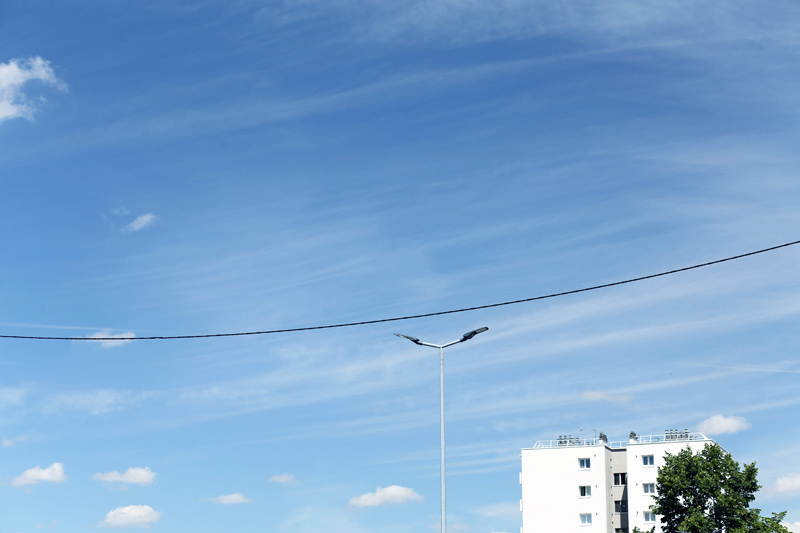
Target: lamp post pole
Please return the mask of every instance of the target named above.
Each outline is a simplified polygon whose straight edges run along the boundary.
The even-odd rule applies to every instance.
[[[418,345],[438,348],[440,353],[440,469],[441,491],[441,533],[446,533],[446,499],[445,476],[445,429],[444,406],[444,363],[443,352],[444,348],[469,340],[478,334],[487,331],[489,327],[483,327],[478,329],[467,332],[461,338],[442,345],[438,345],[421,341],[418,338],[401,334],[395,333],[396,336],[405,338]]]

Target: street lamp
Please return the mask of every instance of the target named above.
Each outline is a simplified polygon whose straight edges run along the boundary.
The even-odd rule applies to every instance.
[[[459,339],[442,345],[438,345],[421,341],[418,338],[401,334],[395,333],[396,336],[407,339],[415,344],[439,349],[440,353],[440,427],[441,439],[440,452],[441,456],[440,461],[441,495],[441,533],[446,533],[445,463],[445,440],[444,417],[444,382],[443,371],[444,367],[443,352],[444,348],[472,339],[475,336],[488,330],[488,327],[481,327],[481,328],[467,332]]]

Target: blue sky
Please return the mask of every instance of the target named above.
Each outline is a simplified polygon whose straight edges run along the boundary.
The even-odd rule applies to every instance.
[[[757,462],[762,489],[756,503],[767,512],[788,510],[787,523],[800,532],[800,363],[798,247],[631,285],[538,302],[398,323],[257,337],[131,342],[132,337],[278,329],[408,315],[500,302],[617,281],[800,239],[798,51],[800,8],[795,2],[611,1],[559,3],[500,0],[150,2],[6,1],[0,8],[0,329],[4,335],[119,336],[120,342],[2,340],[0,344],[0,532],[16,533],[146,527],[172,533],[236,531],[420,532],[439,527],[438,354],[392,336],[397,331],[437,344],[484,325],[491,330],[446,352],[449,523],[452,530],[483,533],[519,531],[519,450],[541,439],[603,431],[613,440],[675,428],[705,429],[741,462]]]

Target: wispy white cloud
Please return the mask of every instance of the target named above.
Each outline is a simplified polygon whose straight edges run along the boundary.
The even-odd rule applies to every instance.
[[[580,394],[581,398],[590,401],[604,401],[619,404],[630,402],[632,399],[632,395],[620,394],[613,394],[602,391],[594,390],[588,390]]]
[[[104,340],[98,341],[102,347],[107,348],[118,347],[131,342],[136,338],[135,334],[132,332],[128,332],[115,334],[111,333],[111,330],[101,330],[103,331],[96,332],[89,335],[85,338],[100,339],[121,339],[119,340]]]
[[[418,351],[392,353],[380,358],[366,357],[347,360],[340,357],[341,348],[328,347],[324,350],[305,345],[291,350],[292,354],[303,353],[306,357],[299,359],[293,357],[283,366],[271,372],[234,381],[201,388],[187,390],[181,393],[178,401],[182,403],[207,405],[212,404],[240,405],[245,410],[273,409],[293,405],[301,405],[349,397],[380,390],[388,385],[387,369],[394,369],[391,379],[394,388],[415,383],[423,378],[413,372],[414,368],[410,363],[426,358]],[[318,360],[317,355],[328,353],[327,361]]]
[[[16,327],[29,328],[44,329],[67,330],[94,330],[98,329],[97,327],[83,326],[72,326],[60,325],[42,324],[19,322],[0,322],[0,325],[8,327]]]
[[[737,416],[726,416],[719,414],[711,417],[699,423],[696,429],[700,432],[710,436],[715,435],[736,433],[750,428],[751,424],[743,417]]]
[[[746,3],[737,2],[738,9],[724,9],[708,1],[692,2],[681,0],[666,3],[653,0],[638,2],[630,0],[612,0],[601,4],[580,0],[568,4],[530,2],[523,0],[498,0],[492,3],[457,0],[398,0],[359,2],[357,10],[352,0],[316,1],[301,0],[281,3],[282,9],[267,8],[261,18],[289,21],[323,12],[350,15],[347,21],[351,28],[350,36],[357,39],[387,41],[419,39],[455,41],[482,41],[511,37],[557,35],[616,41],[644,36],[648,32],[655,37],[672,36],[674,41],[691,33],[702,24],[707,28],[707,38],[743,37],[734,33],[747,23],[746,15],[757,16],[757,12],[749,11]],[[779,23],[776,16],[772,21]]]
[[[251,503],[253,500],[247,497],[245,497],[243,493],[231,493],[233,494],[223,495],[205,500],[214,503],[229,505],[230,504],[238,504]]]
[[[478,507],[474,510],[475,513],[486,517],[515,517],[519,516],[519,502],[503,502],[501,503],[491,504]]]
[[[275,475],[268,478],[268,481],[274,483],[290,486],[295,486],[300,484],[292,473],[285,473],[283,474]]]
[[[316,359],[317,348],[303,345],[292,348],[291,353],[303,353],[308,359],[288,359],[286,365],[262,375],[180,393],[180,403],[226,406],[230,413],[235,413],[338,400],[360,394],[369,394],[378,391],[406,389],[428,379],[417,371],[426,354],[422,351],[411,349],[406,350],[382,349],[383,355],[376,357],[372,349],[367,356],[343,360],[328,348],[325,359]],[[451,420],[473,420],[535,410],[543,401],[530,391],[542,389],[534,380],[523,379],[517,382],[470,391],[467,396],[454,403]],[[734,373],[715,371],[710,373],[694,372],[689,375],[671,378],[629,380],[637,384],[617,393],[592,394],[591,398],[597,400],[614,399],[621,402],[628,394],[705,382]],[[631,331],[620,331],[614,339],[598,339],[589,333],[581,342],[563,341],[557,336],[549,335],[552,340],[537,344],[536,353],[548,356],[568,352],[579,353],[607,342],[625,342],[631,335]],[[370,432],[380,427],[417,427],[421,419],[412,412],[405,410],[396,416],[382,416],[329,427],[334,432],[347,426],[347,431]],[[525,346],[519,350],[508,350],[491,361],[507,363],[530,358],[530,350]],[[529,330],[514,331],[518,318],[505,323],[501,321],[496,329],[501,337],[510,340],[515,336],[531,334]],[[469,373],[483,371],[487,358],[467,358],[459,364],[460,371]],[[599,315],[608,313],[607,301],[617,298],[604,298],[594,311]],[[523,315],[519,320],[534,324],[540,321],[537,313]],[[570,398],[560,398],[560,403],[581,401],[581,397],[573,393]],[[662,332],[653,327],[640,341],[652,335],[663,336]],[[567,327],[574,322],[565,319],[558,327]],[[681,323],[673,325],[675,332],[687,326]],[[583,302],[581,308],[594,307],[592,302]],[[565,314],[569,317],[572,306],[566,306]],[[377,425],[369,430],[364,424]],[[556,396],[564,397],[563,391]],[[579,319],[586,320],[585,314]]]
[[[24,399],[27,394],[27,390],[20,388],[2,388],[0,391],[0,408],[3,408],[12,406],[21,405],[24,401]]]
[[[90,478],[93,480],[114,483],[123,483],[130,484],[147,485],[152,484],[155,480],[157,474],[148,467],[132,467],[123,473],[115,471],[104,473],[96,473]]]
[[[134,526],[139,526],[147,528],[160,520],[162,513],[154,510],[153,508],[147,505],[131,505],[127,506],[119,507],[108,512],[105,518],[97,524],[100,527],[111,527],[124,528]]]
[[[400,504],[414,501],[418,502],[423,500],[423,496],[415,492],[413,489],[396,485],[384,487],[378,487],[375,492],[365,494],[353,498],[349,501],[349,505],[356,507],[368,507],[389,504]]]
[[[110,389],[102,389],[88,392],[80,391],[58,393],[47,396],[42,400],[39,406],[42,411],[47,414],[61,413],[67,411],[83,411],[93,415],[101,415],[136,403],[148,397],[148,393],[135,393]]]
[[[774,491],[780,493],[793,492],[800,491],[800,473],[789,473],[777,479],[774,486]]]
[[[14,438],[3,438],[0,442],[1,446],[6,448],[11,447],[18,443],[23,442],[28,439],[27,435]]]
[[[213,386],[198,386],[176,391],[175,406],[201,405],[215,416],[323,402],[341,401],[356,395],[373,394],[377,391],[409,389],[428,379],[417,370],[427,354],[410,345],[407,350],[382,347],[364,351],[363,357],[356,351],[316,347],[300,343],[282,348],[277,352],[279,364],[271,366],[270,370],[225,382],[215,380]],[[596,335],[591,327],[584,327],[583,335],[558,335],[559,331],[571,329],[577,323],[586,324],[603,323],[603,317],[628,314],[641,315],[650,308],[672,303],[677,299],[702,298],[735,283],[724,275],[717,286],[701,277],[697,282],[650,286],[613,295],[606,294],[544,309],[514,316],[508,320],[492,323],[494,333],[507,344],[536,330],[540,339],[533,354],[527,345],[520,349],[509,349],[493,358],[459,357],[458,372],[464,377],[483,370],[489,359],[493,365],[512,363],[535,356],[543,359],[568,352],[575,356],[628,342],[632,344],[695,332],[726,331],[745,323],[745,318],[733,305],[711,319],[688,317],[684,314],[651,327],[632,327],[627,320],[615,320],[613,327],[599,327]],[[586,399],[575,393],[596,385],[599,379],[578,378],[569,370],[553,381],[570,379],[574,384],[567,399],[564,389],[545,391],[541,397],[531,391],[541,390],[543,385],[535,380],[505,381],[503,386],[479,388],[464,395],[457,393],[450,416],[452,421],[494,418],[496,424],[508,420],[509,413],[532,412],[555,397],[563,407]],[[742,372],[729,371],[693,372],[653,378],[648,372],[624,381],[633,384],[613,391],[620,396],[713,382]],[[413,410],[401,413],[361,418],[331,425],[331,431],[395,431],[400,427],[417,427],[422,419]],[[784,302],[771,300],[768,311],[778,317],[796,315],[796,308],[784,308]],[[752,322],[759,309],[748,305],[746,319]],[[475,342],[460,349],[480,348],[480,336]],[[315,429],[294,427],[291,431],[295,434]],[[671,417],[665,424],[671,423],[685,415]],[[601,394],[596,400],[606,400]]]
[[[152,213],[149,213],[140,215],[134,220],[124,228],[128,231],[133,232],[139,231],[154,224],[158,219],[159,217]]]
[[[66,85],[57,78],[49,62],[39,57],[34,57],[23,60],[13,59],[6,63],[0,63],[0,123],[13,118],[25,118],[32,120],[36,107],[23,91],[24,86],[33,81],[39,81],[65,90]]]
[[[20,486],[36,484],[43,481],[48,482],[60,483],[65,481],[67,477],[64,473],[63,463],[54,463],[48,467],[44,468],[37,466],[27,470],[12,480],[12,486]]]

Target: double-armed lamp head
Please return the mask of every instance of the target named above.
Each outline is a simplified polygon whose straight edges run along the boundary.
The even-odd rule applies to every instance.
[[[448,344],[444,346],[447,346],[457,343],[466,341],[471,339],[475,336],[486,331],[488,331],[489,327],[483,327],[470,331],[462,335],[461,339]],[[428,346],[439,347],[438,345],[432,345],[428,343],[423,342],[419,339],[415,337],[397,333],[395,333],[396,336],[404,338],[418,345]]]

